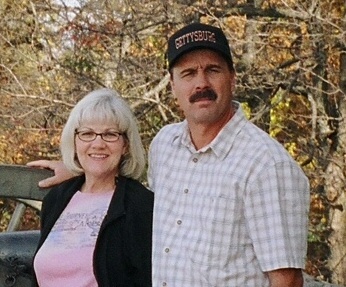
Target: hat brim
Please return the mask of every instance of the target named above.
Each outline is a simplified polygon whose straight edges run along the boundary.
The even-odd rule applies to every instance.
[[[192,51],[206,49],[211,50],[219,54],[220,55],[233,67],[233,62],[228,53],[225,53],[224,48],[222,47],[218,47],[218,45],[215,45],[215,43],[211,45],[207,43],[196,43],[196,45],[190,45],[181,49],[177,54],[173,56],[169,62],[169,69],[172,69],[173,67],[181,57]]]

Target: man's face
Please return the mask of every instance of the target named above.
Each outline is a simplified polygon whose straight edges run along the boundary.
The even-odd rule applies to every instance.
[[[181,109],[182,109],[189,124],[202,125],[217,125],[224,121],[231,114],[231,107],[232,93],[234,88],[235,80],[234,72],[230,71],[228,64],[224,58],[217,53],[207,49],[202,49],[189,52],[182,56],[175,64],[172,70],[171,84],[173,93]]]

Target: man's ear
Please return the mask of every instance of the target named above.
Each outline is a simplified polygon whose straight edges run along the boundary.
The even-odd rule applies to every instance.
[[[170,80],[170,84],[173,96],[174,96],[174,82],[172,76],[171,76]]]
[[[235,92],[236,84],[236,76],[235,72],[232,72],[231,81],[231,88],[232,96]]]

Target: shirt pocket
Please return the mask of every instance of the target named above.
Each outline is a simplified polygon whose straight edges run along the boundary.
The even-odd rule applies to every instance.
[[[190,234],[186,237],[191,239],[188,245],[189,259],[195,264],[207,266],[226,266],[230,259],[233,256],[232,251],[237,252],[234,248],[237,243],[236,241],[239,236],[239,227],[241,219],[241,211],[242,205],[235,198],[217,197],[202,197],[197,200],[192,217],[190,232]]]

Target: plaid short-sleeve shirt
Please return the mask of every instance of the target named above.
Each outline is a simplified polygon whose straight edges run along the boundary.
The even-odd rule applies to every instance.
[[[309,195],[309,183],[301,169],[281,145],[245,118],[239,105],[237,111],[229,122],[209,145],[197,151],[191,142],[186,121],[166,126],[160,131],[151,144],[149,156],[149,184],[155,195],[153,237],[153,286],[185,287],[222,286],[269,286],[269,281],[264,272],[281,268],[304,268],[307,243],[307,234]]]

